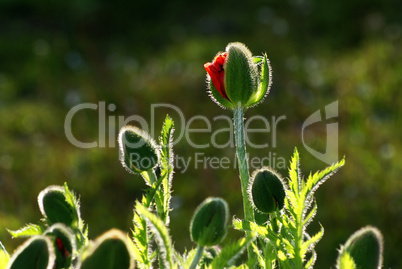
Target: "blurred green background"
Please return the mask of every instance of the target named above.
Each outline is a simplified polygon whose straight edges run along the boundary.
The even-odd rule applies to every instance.
[[[317,246],[318,257],[316,268],[334,268],[338,247],[358,228],[370,224],[382,229],[385,239],[384,268],[401,268],[400,250],[402,219],[402,161],[401,152],[402,108],[402,19],[400,5],[397,0],[381,1],[340,0],[336,1],[301,0],[277,1],[136,1],[76,0],[67,1],[35,0],[1,0],[0,5],[0,238],[10,253],[21,241],[10,238],[5,228],[16,229],[29,222],[38,222],[40,216],[36,201],[38,193],[48,185],[66,183],[81,196],[83,217],[89,225],[89,231],[92,238],[114,226],[129,232],[134,201],[140,197],[145,185],[140,178],[126,173],[118,161],[118,150],[114,143],[89,149],[75,147],[66,138],[64,124],[66,115],[75,105],[86,103],[113,105],[105,112],[107,132],[105,139],[114,142],[118,131],[118,117],[140,116],[151,122],[151,104],[166,103],[179,107],[187,123],[194,116],[201,115],[211,120],[211,132],[228,127],[227,121],[212,121],[218,115],[231,116],[231,112],[220,108],[206,94],[204,63],[211,60],[228,42],[237,41],[245,43],[255,55],[266,51],[272,65],[274,78],[271,93],[262,104],[246,112],[246,117],[260,115],[267,118],[286,116],[277,126],[277,133],[256,133],[249,135],[253,143],[269,143],[269,147],[261,149],[248,148],[251,157],[262,158],[270,153],[288,162],[295,146],[300,150],[303,173],[325,168],[326,164],[312,156],[302,144],[301,128],[306,117],[339,99],[339,156],[346,155],[346,165],[317,192],[318,212],[310,232],[318,231],[318,222],[325,226],[325,236]],[[187,172],[176,168],[170,228],[176,248],[181,251],[195,246],[189,241],[188,226],[194,208],[208,196],[221,196],[229,202],[232,214],[242,217],[240,186],[236,169],[219,169],[196,167],[192,160]],[[99,110],[85,109],[76,114],[72,122],[72,133],[83,142],[99,141]],[[196,153],[234,160],[234,147],[195,149],[184,139],[180,139],[174,149],[177,156],[194,158]],[[326,133],[325,121],[311,126],[305,138],[311,147],[320,151],[325,151]],[[170,109],[159,109],[154,117],[155,125],[151,127],[156,139],[166,112],[176,121],[177,135],[183,130],[178,113]],[[190,134],[191,139],[200,143],[212,142],[209,134]],[[190,127],[206,128],[206,122],[196,119]],[[223,143],[230,137],[227,131],[216,137]],[[262,129],[262,122],[256,121],[249,126]],[[286,169],[279,167],[278,171],[286,177]],[[233,231],[231,238],[242,235]]]

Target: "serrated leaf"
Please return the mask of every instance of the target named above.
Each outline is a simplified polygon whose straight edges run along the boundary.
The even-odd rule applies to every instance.
[[[305,268],[310,269],[312,269],[315,262],[317,258],[317,255],[315,251],[313,249],[312,254],[312,255],[308,261],[306,262],[305,267]]]
[[[219,255],[215,258],[211,264],[211,268],[217,269],[221,269],[229,267],[235,262],[236,258],[240,256],[241,253],[245,250],[249,243],[250,243],[254,240],[254,236],[249,236],[245,238],[242,238],[236,242],[230,244],[223,247]]]
[[[337,261],[337,269],[355,269],[357,268],[355,263],[353,259],[347,251],[341,251]]]
[[[35,236],[35,235],[39,235],[43,233],[43,230],[41,226],[34,224],[27,224],[27,225],[22,228],[21,228],[18,230],[12,231],[14,230],[7,230],[13,238],[23,238]]]
[[[150,227],[152,232],[154,235],[159,249],[161,253],[161,257],[163,261],[165,268],[173,268],[173,250],[171,240],[169,236],[169,233],[163,221],[141,204],[137,202],[136,207],[136,212],[142,217],[146,219]]]
[[[173,162],[174,158],[172,146],[174,129],[174,123],[171,118],[167,115],[164,122],[159,140],[160,144],[161,158],[160,166],[161,170],[162,186],[158,191],[156,198],[158,212],[162,208],[162,212],[157,213],[166,224],[170,223],[169,222],[170,201],[171,197],[171,189],[173,174]]]
[[[133,228],[132,232],[133,238],[133,242],[136,247],[134,249],[134,256],[136,261],[141,265],[149,266],[150,264],[149,251],[148,234],[147,225],[144,219],[141,218],[137,213],[138,212],[134,212],[133,223],[134,228]]]
[[[306,197],[311,196],[318,188],[321,184],[322,184],[332,175],[341,167],[345,164],[345,158],[344,158],[338,162],[333,164],[325,169],[321,171],[318,171],[312,175],[310,174],[307,180],[305,188],[303,190],[303,195]]]
[[[84,225],[84,224],[81,218],[80,209],[80,205],[79,200],[73,192],[69,190],[67,183],[65,181],[64,185],[64,189],[66,201],[74,208],[77,213],[79,221],[79,227],[78,227],[82,232]]]
[[[300,252],[301,252],[301,256],[304,258],[305,255],[309,249],[312,249],[312,246],[316,244],[322,238],[324,234],[324,230],[323,226],[320,225],[321,227],[320,231],[313,236],[308,239],[307,241],[303,242]]]
[[[304,217],[302,225],[306,228],[311,221],[313,219],[317,212],[317,206],[316,202],[314,202],[314,206],[313,207],[305,217]]]
[[[264,238],[268,238],[272,241],[274,241],[277,239],[275,234],[269,232],[267,228],[263,226],[261,226],[253,222],[237,219],[234,218],[232,222],[235,229],[240,230],[247,232],[251,232],[256,233],[259,237]]]
[[[297,207],[297,203],[294,203],[294,200],[298,201],[300,191],[301,189],[301,175],[299,169],[299,154],[297,150],[297,148],[296,147],[290,163],[289,174],[289,187],[295,197],[291,201],[293,207]]]
[[[263,268],[265,265],[265,260],[262,254],[255,243],[253,242],[251,242],[251,245],[253,250],[257,257],[258,265],[259,263],[260,268]]]

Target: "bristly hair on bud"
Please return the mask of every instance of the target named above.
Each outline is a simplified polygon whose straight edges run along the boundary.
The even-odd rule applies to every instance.
[[[82,259],[81,264],[76,268],[87,269],[95,269],[99,268],[108,269],[133,269],[135,266],[134,258],[126,235],[118,229],[113,229],[106,232],[102,235],[95,239],[94,243],[88,246],[84,251],[82,255]]]
[[[80,215],[79,206],[72,203],[72,201],[69,201],[66,196],[65,188],[61,186],[49,186],[41,191],[38,197],[38,204],[41,212],[44,217],[47,224],[50,225],[57,223],[62,223],[70,227],[80,228]]]
[[[190,233],[192,241],[196,242],[199,246],[213,246],[218,244],[225,238],[227,231],[226,225],[228,221],[229,209],[226,201],[220,198],[215,198],[211,197],[203,201],[198,207],[195,211],[191,221],[190,228]]]
[[[204,67],[207,72],[207,82],[209,94],[213,101],[223,108],[227,108],[234,109],[238,107],[246,108],[254,106],[261,102],[269,92],[272,82],[272,71],[266,54],[261,57],[253,57],[249,49],[243,44],[238,42],[228,43],[225,52],[217,54],[212,62],[204,64]]]
[[[377,228],[370,226],[366,226],[357,231],[349,237],[345,244],[341,249],[338,258],[337,262],[337,266],[339,269],[343,269],[342,267],[344,256],[350,256],[356,266],[356,268],[373,269],[381,268],[382,264],[383,254],[383,237],[381,233]]]
[[[149,171],[154,168],[158,164],[160,157],[159,150],[155,141],[151,138],[149,134],[142,130],[136,127],[132,126],[126,126],[122,127],[119,133],[118,140],[120,152],[120,160],[123,166],[128,172],[133,173],[139,173]]]
[[[284,202],[286,194],[283,180],[279,173],[268,167],[265,167],[261,169],[254,172],[251,178],[248,190],[249,199],[255,209],[256,210],[262,213],[267,214],[280,210],[284,207]]]

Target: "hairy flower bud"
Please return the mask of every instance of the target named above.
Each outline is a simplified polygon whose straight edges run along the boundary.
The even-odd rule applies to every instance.
[[[357,268],[372,269],[381,268],[382,264],[383,242],[383,237],[380,231],[374,227],[369,226],[362,228],[349,237],[349,238],[345,244],[341,249],[338,258],[338,268],[341,263],[342,257],[346,255],[350,256]]]
[[[139,173],[153,169],[157,164],[159,160],[159,154],[155,143],[148,134],[141,130],[135,127],[131,126],[124,126],[120,131],[118,140],[120,149],[120,159],[123,166],[130,172]]]
[[[50,239],[48,237],[41,235],[37,235],[32,237],[28,240],[16,250],[10,259],[7,269],[13,269],[30,268],[45,269],[54,268],[55,264],[55,258],[54,249]]]
[[[199,205],[195,212],[191,221],[190,228],[190,233],[192,241],[196,242],[199,246],[213,246],[219,244],[223,240],[226,235],[227,231],[226,224],[228,220],[228,207],[227,202],[220,198],[207,198],[204,202]]]
[[[56,258],[56,268],[69,268],[72,263],[72,259],[74,254],[76,250],[75,239],[73,233],[64,225],[60,223],[57,223],[48,228],[45,232],[44,235],[48,236],[52,241],[55,250]]]
[[[38,197],[38,202],[41,213],[45,216],[45,220],[49,225],[57,223],[62,223],[66,225],[71,227],[78,228],[79,224],[80,214],[75,206],[68,201],[65,193],[65,189],[61,186],[50,186],[45,189],[41,191]]]
[[[263,57],[253,57],[251,53],[245,45],[241,43],[236,42],[234,43],[229,43],[224,53],[219,53],[212,62],[203,65],[208,74],[207,79],[211,98],[220,106],[233,109],[237,107],[243,107],[245,108],[253,106],[259,103],[269,91],[271,83],[271,67],[265,54]]]
[[[90,245],[83,254],[83,258],[81,266],[76,268],[87,269],[134,269],[134,260],[130,251],[129,245],[127,241],[127,236],[120,231],[115,229],[112,229],[105,233],[95,240],[94,244]]]
[[[257,171],[253,174],[250,182],[249,191],[249,197],[251,202],[257,210],[263,213],[271,213],[277,210],[281,210],[284,207],[285,191],[281,176],[269,168],[264,168]]]

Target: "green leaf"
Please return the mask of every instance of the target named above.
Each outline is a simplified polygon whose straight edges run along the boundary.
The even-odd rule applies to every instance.
[[[258,64],[262,62],[264,58],[261,56],[254,56],[253,59],[253,63]]]
[[[230,267],[251,242],[254,240],[254,236],[249,236],[245,238],[242,238],[236,242],[229,244],[222,248],[221,252],[220,252],[219,256],[216,257],[211,264],[211,268],[216,269],[221,269]]]
[[[265,266],[263,266],[261,267],[267,269],[271,269],[275,268],[276,255],[274,247],[272,242],[267,242],[264,250],[265,262]]]
[[[337,263],[337,269],[357,269],[356,265],[353,259],[347,251],[342,251],[341,249],[341,253],[338,258]]]
[[[6,250],[2,243],[0,241],[0,269],[6,269],[7,265],[9,261],[9,255]]]
[[[303,190],[303,195],[306,197],[312,196],[314,192],[318,189],[318,187],[322,184],[332,175],[341,167],[345,164],[345,158],[344,158],[338,162],[333,164],[322,171],[320,171],[316,172],[312,177],[311,173],[308,178],[304,189]]]
[[[83,258],[80,269],[100,269],[98,268],[107,269],[134,269],[134,260],[131,255],[130,246],[127,242],[127,239],[125,234],[118,230],[113,229],[103,234],[103,235],[96,239],[94,244],[90,246],[83,254]]]
[[[149,210],[137,201],[136,208],[136,212],[142,217],[147,220],[153,234],[154,234],[159,250],[161,253],[161,257],[166,268],[173,268],[173,252],[172,243],[167,229],[164,222],[154,214],[148,211]]]
[[[167,115],[164,122],[159,140],[160,144],[161,159],[160,163],[162,183],[162,189],[158,189],[158,192],[156,198],[158,213],[162,220],[167,224],[169,223],[169,217],[171,194],[171,189],[173,174],[174,165],[173,164],[174,157],[172,145],[173,139],[174,127],[174,123],[172,119]]]
[[[257,245],[253,242],[250,243],[253,250],[257,257],[257,260],[260,268],[264,268],[265,264],[265,260]]]
[[[306,262],[305,267],[305,268],[310,269],[312,269],[315,262],[317,258],[317,255],[314,249],[312,250],[312,254],[309,260]]]
[[[29,239],[17,249],[11,257],[7,268],[12,269],[49,269],[54,267],[55,263],[55,258],[54,249],[52,244],[49,238],[41,235],[37,235],[32,237]]]
[[[77,214],[78,216],[78,229],[81,231],[83,231],[84,227],[84,223],[82,219],[81,220],[80,208],[80,204],[79,200],[76,196],[68,187],[67,183],[65,181],[64,186],[64,190],[65,196],[67,203],[69,203]]]
[[[306,228],[308,225],[312,220],[313,219],[317,212],[317,205],[315,201],[314,200],[314,205],[313,207],[305,217],[304,217],[302,225]]]
[[[41,226],[34,224],[27,224],[27,225],[20,229],[15,231],[11,230],[7,230],[13,238],[22,238],[29,237],[42,234],[43,232],[43,230]]]
[[[133,238],[133,242],[135,246],[134,251],[134,256],[136,261],[140,264],[146,266],[144,267],[149,267],[151,262],[150,263],[149,254],[149,245],[147,225],[145,219],[141,218],[136,211],[135,213],[134,211],[133,225],[134,227],[132,231]]]
[[[302,246],[300,251],[301,253],[301,255],[304,259],[305,254],[310,250],[312,250],[315,244],[322,238],[324,234],[324,230],[323,226],[319,225],[321,226],[321,230],[313,236],[311,237],[307,240],[302,243]]]
[[[295,148],[294,153],[291,160],[289,171],[289,186],[291,190],[291,192],[294,197],[295,198],[290,201],[291,202],[293,207],[297,206],[297,201],[299,197],[299,194],[301,190],[301,174],[299,168],[299,154],[297,150],[297,148]]]

